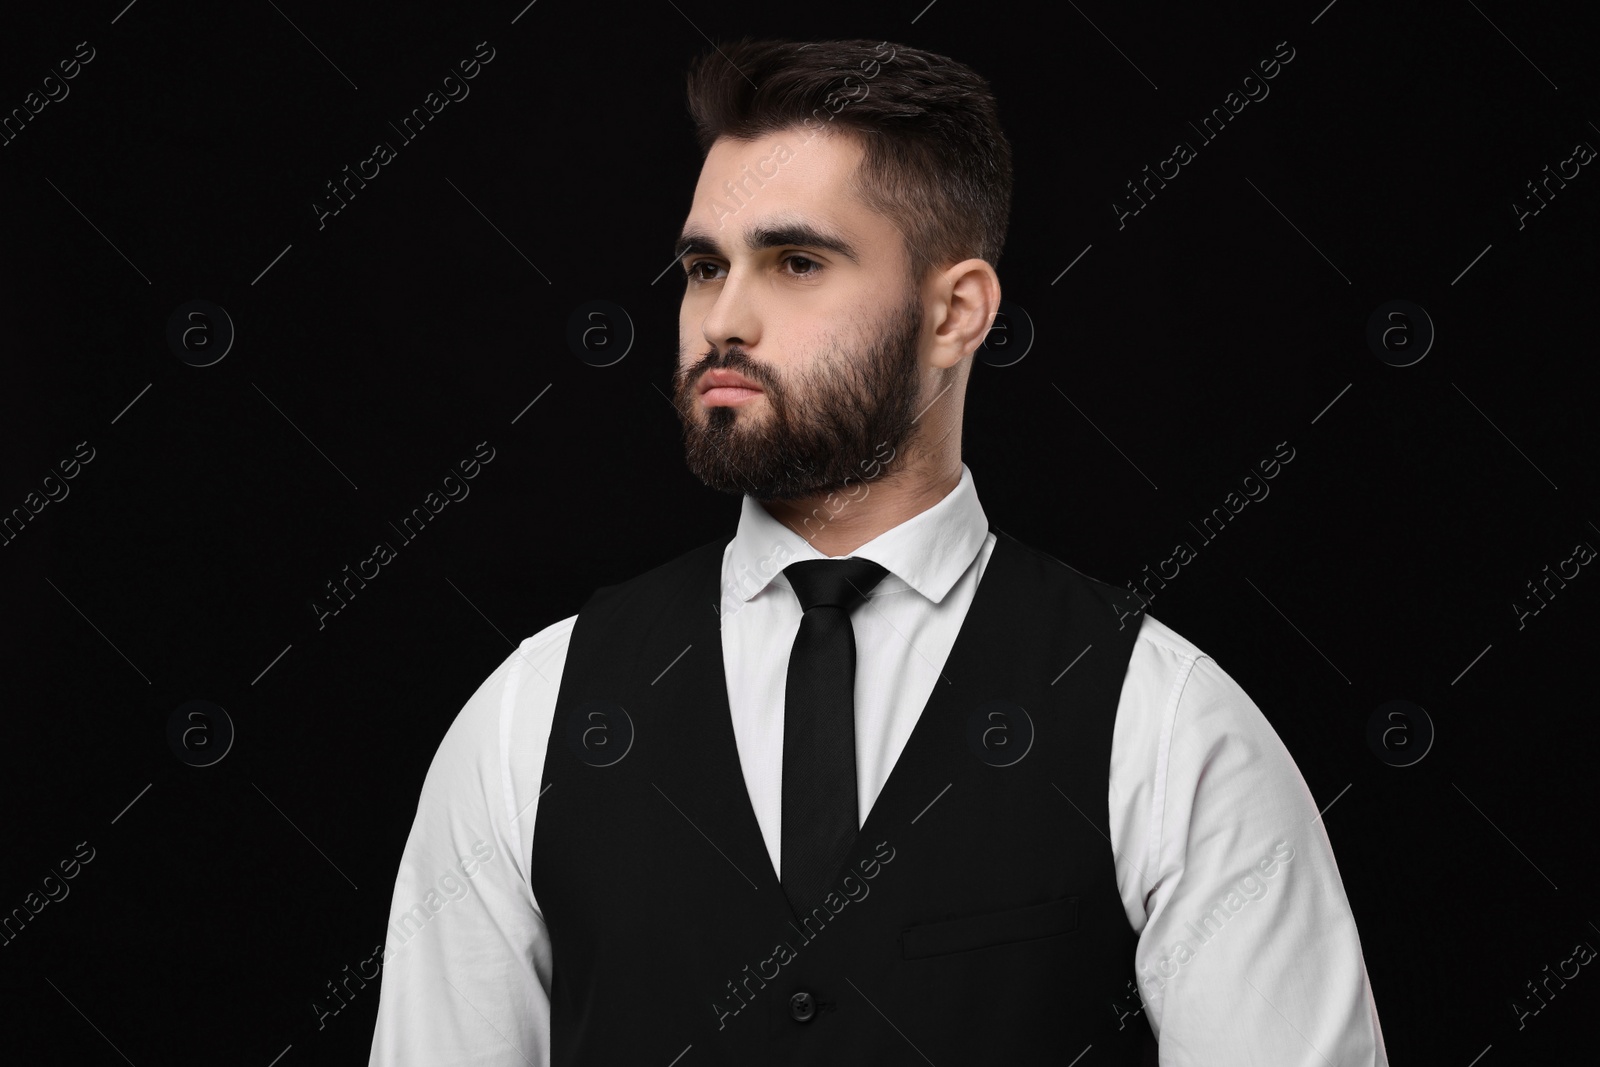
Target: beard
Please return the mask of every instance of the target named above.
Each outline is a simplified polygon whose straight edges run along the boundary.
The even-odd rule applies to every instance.
[[[759,501],[805,499],[840,491],[876,464],[875,455],[887,444],[891,456],[904,456],[903,449],[913,438],[920,409],[918,351],[923,311],[915,288],[881,320],[875,335],[862,352],[848,353],[835,341],[805,369],[783,378],[733,345],[719,360],[714,349],[690,368],[680,366],[674,377],[674,404],[682,424],[686,461],[691,472],[710,488],[735,495],[746,494]],[[704,371],[729,368],[764,387],[766,414],[755,413],[759,400],[742,405],[703,407],[694,387]]]

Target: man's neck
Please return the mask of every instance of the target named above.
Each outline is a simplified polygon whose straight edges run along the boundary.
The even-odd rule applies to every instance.
[[[952,466],[938,472],[905,469],[876,481],[860,482],[840,491],[794,500],[759,501],[767,513],[810,543],[822,556],[843,557],[882,534],[934,506],[959,485],[962,473],[959,456]]]

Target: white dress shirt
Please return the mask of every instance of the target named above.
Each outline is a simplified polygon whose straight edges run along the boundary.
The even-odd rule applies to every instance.
[[[1163,1067],[1257,1063],[1286,1067],[1386,1067],[1387,1059],[1354,920],[1316,803],[1282,741],[1242,688],[1209,656],[1145,612],[1121,691],[1110,754],[1108,842],[1128,923],[1139,936],[1133,961]],[[527,638],[479,687],[449,727],[427,774],[395,884],[371,1067],[544,1067],[549,1063],[552,950],[528,871],[544,762],[574,614]],[[996,543],[966,464],[958,486],[937,503],[854,551],[890,572],[851,615],[858,652],[855,694],[858,811],[864,823],[933,690]],[[775,871],[780,873],[783,714],[787,660],[803,614],[781,568],[792,561],[825,557],[748,497],[723,560],[722,635],[730,711],[745,783]],[[1127,1012],[1142,1010],[1130,990]]]

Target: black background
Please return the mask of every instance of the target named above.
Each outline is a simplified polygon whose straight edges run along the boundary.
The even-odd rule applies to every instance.
[[[713,36],[885,39],[953,55],[991,79],[1016,156],[1016,200],[1000,279],[1038,333],[1022,361],[973,371],[963,453],[994,523],[1095,577],[1123,585],[1187,540],[1201,549],[1150,609],[1239,679],[1285,740],[1321,808],[1354,910],[1388,1049],[1395,1064],[1569,1063],[1600,998],[1590,966],[1519,1029],[1510,1000],[1583,941],[1600,946],[1592,857],[1593,661],[1600,582],[1590,564],[1520,629],[1513,603],[1584,541],[1600,546],[1593,441],[1596,165],[1588,165],[1520,228],[1512,204],[1581,142],[1598,147],[1593,28],[1578,5],[1440,4],[1072,5],[641,3],[237,5],[111,0],[56,14],[8,10],[0,43],[0,110],[9,113],[85,40],[96,56],[1,152],[4,331],[1,510],[9,515],[82,440],[95,457],[0,553],[5,669],[2,913],[9,914],[84,840],[96,856],[0,953],[5,1050],[36,1062],[107,1063],[365,1063],[377,1005],[377,982],[318,1030],[312,1002],[382,939],[397,864],[431,755],[464,700],[521,639],[576,611],[588,593],[734,530],[739,501],[704,488],[686,471],[669,389],[681,282],[663,276],[700,167],[683,104],[683,70]],[[496,451],[470,489],[322,628],[309,605],[484,440]],[[638,332],[626,357],[606,368],[581,361],[564,340],[573,309],[594,298],[621,304]],[[194,698],[222,705],[238,734],[222,762],[192,768],[167,746],[168,716]],[[1420,363],[1389,366],[1365,342],[1368,315],[1395,298],[1425,307],[1438,336]],[[1389,767],[1365,740],[1372,710],[1397,698],[1425,708],[1438,734],[1420,763]],[[173,310],[197,298],[225,307],[238,335],[220,363],[188,366],[165,340]],[[1296,457],[1211,545],[1189,529],[1285,440]],[[1212,144],[1188,131],[1283,40],[1295,56]],[[410,145],[389,130],[483,41],[495,57]],[[1199,156],[1119,230],[1112,200],[1183,139]],[[398,157],[320,230],[311,204],[383,139]]]

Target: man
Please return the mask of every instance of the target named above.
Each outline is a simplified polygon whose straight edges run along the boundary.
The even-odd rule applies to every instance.
[[[1082,575],[991,526],[960,453],[963,400],[973,359],[999,309],[998,260],[1009,216],[1010,154],[987,83],[943,56],[884,42],[744,42],[708,54],[689,76],[690,106],[706,156],[678,247],[685,279],[674,395],[691,470],[710,487],[744,496],[737,532],[591,597],[580,612],[530,637],[476,692],[450,728],[429,771],[395,890],[372,1064],[1063,1064],[1156,1062],[1163,1064],[1387,1064],[1354,922],[1318,811],[1292,759],[1255,704],[1214,661],[1113,587]]]

